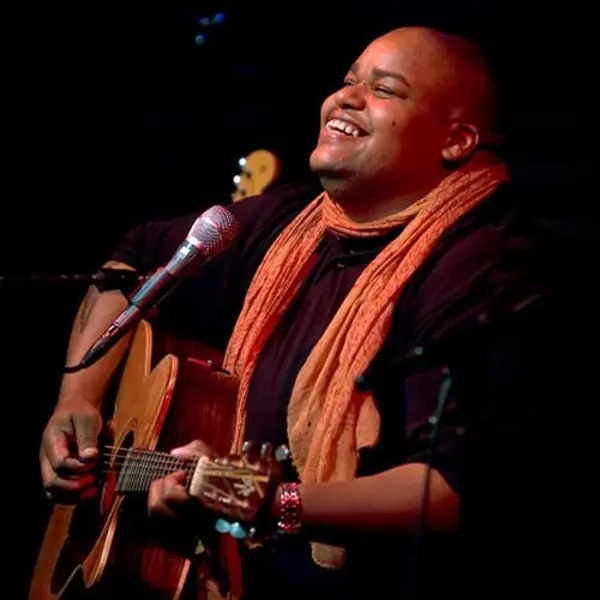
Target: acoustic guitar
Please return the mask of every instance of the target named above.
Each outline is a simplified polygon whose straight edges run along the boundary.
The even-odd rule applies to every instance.
[[[101,445],[101,487],[95,498],[72,505],[57,505],[53,508],[33,573],[28,600],[49,600],[139,598],[158,600],[182,600],[237,596],[242,583],[225,570],[235,559],[235,539],[217,532],[215,525],[202,528],[202,536],[188,526],[182,533],[173,522],[166,523],[147,517],[146,494],[153,480],[180,469],[186,471],[188,492],[210,507],[218,508],[240,523],[249,523],[277,485],[280,471],[278,461],[286,458],[267,448],[249,449],[239,456],[227,456],[232,436],[238,380],[218,367],[221,356],[209,348],[195,342],[155,333],[147,321],[142,321],[135,332],[119,382],[106,442]],[[203,439],[222,458],[181,462],[167,451],[198,438]]]
[[[232,194],[232,200],[236,202],[261,193],[276,180],[280,173],[280,162],[276,155],[269,151],[264,149],[257,149],[245,157],[241,158],[239,162],[242,171],[234,177],[234,183],[237,189]]]

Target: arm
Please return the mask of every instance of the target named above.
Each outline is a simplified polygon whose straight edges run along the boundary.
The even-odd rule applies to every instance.
[[[49,496],[67,501],[78,499],[95,482],[91,472],[98,454],[97,442],[102,423],[100,411],[107,388],[131,340],[132,332],[122,338],[105,356],[85,369],[64,375],[61,382],[58,401],[43,434],[40,456],[43,483]],[[142,271],[152,271],[164,265],[184,238],[197,215],[191,214],[173,220],[144,222],[126,232],[111,251],[110,260],[103,266]],[[66,361],[69,366],[76,365],[94,342],[127,305],[126,297],[119,291],[102,292],[92,285],[80,306],[71,329]],[[173,317],[181,314],[207,316],[204,320],[208,322],[213,311],[204,311],[194,302],[185,303],[185,290],[179,297],[179,301],[165,311]],[[203,272],[202,279],[207,290],[217,290],[224,267],[220,267],[220,261],[212,260]],[[201,294],[206,304],[214,304],[213,293]]]
[[[414,462],[405,464],[371,476],[360,477],[350,481],[299,485],[302,507],[300,515],[301,529],[306,537],[314,541],[343,544],[347,538],[364,535],[392,535],[405,534],[418,531],[422,523],[423,506],[428,530],[451,531],[457,527],[460,507],[459,497],[435,468],[430,470],[427,500],[423,505],[423,495],[428,465]],[[154,482],[149,493],[149,509],[152,514],[160,514],[172,517],[189,513],[189,497],[183,486],[187,473],[177,472]],[[211,456],[215,453],[200,440],[171,451],[176,458],[186,459],[205,454]],[[274,528],[281,514],[280,486],[275,494],[268,518]]]
[[[70,336],[66,358],[67,365],[77,364],[95,340],[127,305],[126,297],[118,290],[101,291],[94,285],[88,289],[75,317]],[[62,405],[84,401],[97,408],[101,407],[106,390],[117,367],[127,348],[131,335],[128,334],[100,360],[88,368],[78,372],[65,375],[62,380],[59,394],[58,405]],[[116,261],[107,261],[103,267],[133,270],[132,266]]]
[[[98,454],[97,440],[102,424],[100,413],[104,395],[112,377],[127,347],[131,334],[128,334],[96,363],[88,368],[78,372],[64,375],[61,384],[58,401],[43,433],[40,451],[40,462],[43,484],[49,497],[66,502],[77,498],[87,492],[94,493],[93,485],[95,480],[91,472]],[[118,290],[100,292],[96,286],[90,286],[74,319],[67,351],[67,364],[76,364],[96,338],[127,305],[126,297]],[[133,269],[129,265],[115,261],[107,261],[104,266],[110,268]]]
[[[418,531],[421,522],[427,465],[420,463],[411,463],[385,471],[376,475],[361,477],[351,481],[320,484],[300,484],[299,488],[302,501],[302,528],[310,539],[340,542],[347,535],[368,534],[381,535],[385,534],[396,535]],[[436,469],[431,468],[425,512],[428,530],[451,531],[457,526],[460,502],[458,496]],[[273,511],[275,518],[280,514],[279,495],[277,495]]]

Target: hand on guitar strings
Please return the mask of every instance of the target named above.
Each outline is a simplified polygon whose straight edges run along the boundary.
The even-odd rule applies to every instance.
[[[87,401],[79,401],[57,406],[44,431],[40,451],[40,460],[42,481],[48,498],[56,502],[71,503],[94,496],[97,492],[95,470],[98,457],[98,438],[102,425],[102,420],[97,408]]]
[[[190,473],[183,470],[178,470],[160,479],[155,480],[150,487],[148,495],[148,512],[151,516],[171,518],[201,518],[201,505],[198,499],[189,495],[186,488],[189,481]],[[196,440],[184,446],[172,450],[171,455],[181,460],[192,460],[205,456],[212,458],[217,454],[201,440]]]

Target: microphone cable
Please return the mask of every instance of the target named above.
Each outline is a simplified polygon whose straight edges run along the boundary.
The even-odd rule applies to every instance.
[[[454,375],[449,367],[445,365],[441,367],[443,379],[440,385],[435,411],[430,416],[428,421],[432,428],[424,458],[426,465],[420,504],[420,520],[418,528],[415,534],[412,552],[409,559],[410,563],[403,597],[407,600],[417,600],[419,588],[421,581],[421,570],[424,566],[425,554],[425,540],[428,526],[427,517],[427,505],[429,498],[429,492],[432,468],[432,462],[439,436],[442,418],[454,379]],[[413,351],[418,353],[424,351],[420,346]]]

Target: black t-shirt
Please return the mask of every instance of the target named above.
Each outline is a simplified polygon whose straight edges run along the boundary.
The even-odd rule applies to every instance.
[[[514,485],[524,486],[528,462],[524,457],[534,443],[540,398],[534,391],[542,378],[538,343],[546,292],[535,276],[535,252],[527,235],[527,230],[513,204],[507,185],[446,232],[432,254],[414,275],[397,303],[388,339],[365,375],[365,384],[372,388],[383,421],[379,445],[361,455],[359,474],[371,474],[407,462],[424,461],[436,467],[471,509],[464,522],[470,537],[484,524],[489,525],[489,510],[497,510],[500,496],[503,504],[502,522],[513,523],[523,497],[516,495]],[[249,393],[246,439],[285,443],[287,401],[298,371],[360,273],[400,230],[378,239],[343,239],[327,233],[316,251],[318,258],[301,291],[262,351]],[[320,191],[313,186],[283,186],[228,207],[240,221],[240,234],[231,247],[189,277],[161,306],[159,321],[171,330],[224,350],[254,272],[277,235]],[[296,539],[283,546],[245,553],[248,598],[361,598],[391,586],[400,595],[412,565],[413,537],[405,539],[363,540],[348,549],[348,566],[339,572],[326,571],[311,563],[307,543]],[[185,237],[197,214],[168,221],[143,224],[129,232],[109,256],[144,271],[164,265]],[[464,534],[447,539],[428,538],[422,564],[426,598],[448,589],[464,590]],[[432,417],[436,412],[449,368],[453,379],[431,456]],[[480,573],[501,568],[487,560],[478,566]],[[497,538],[507,533],[493,520]]]

